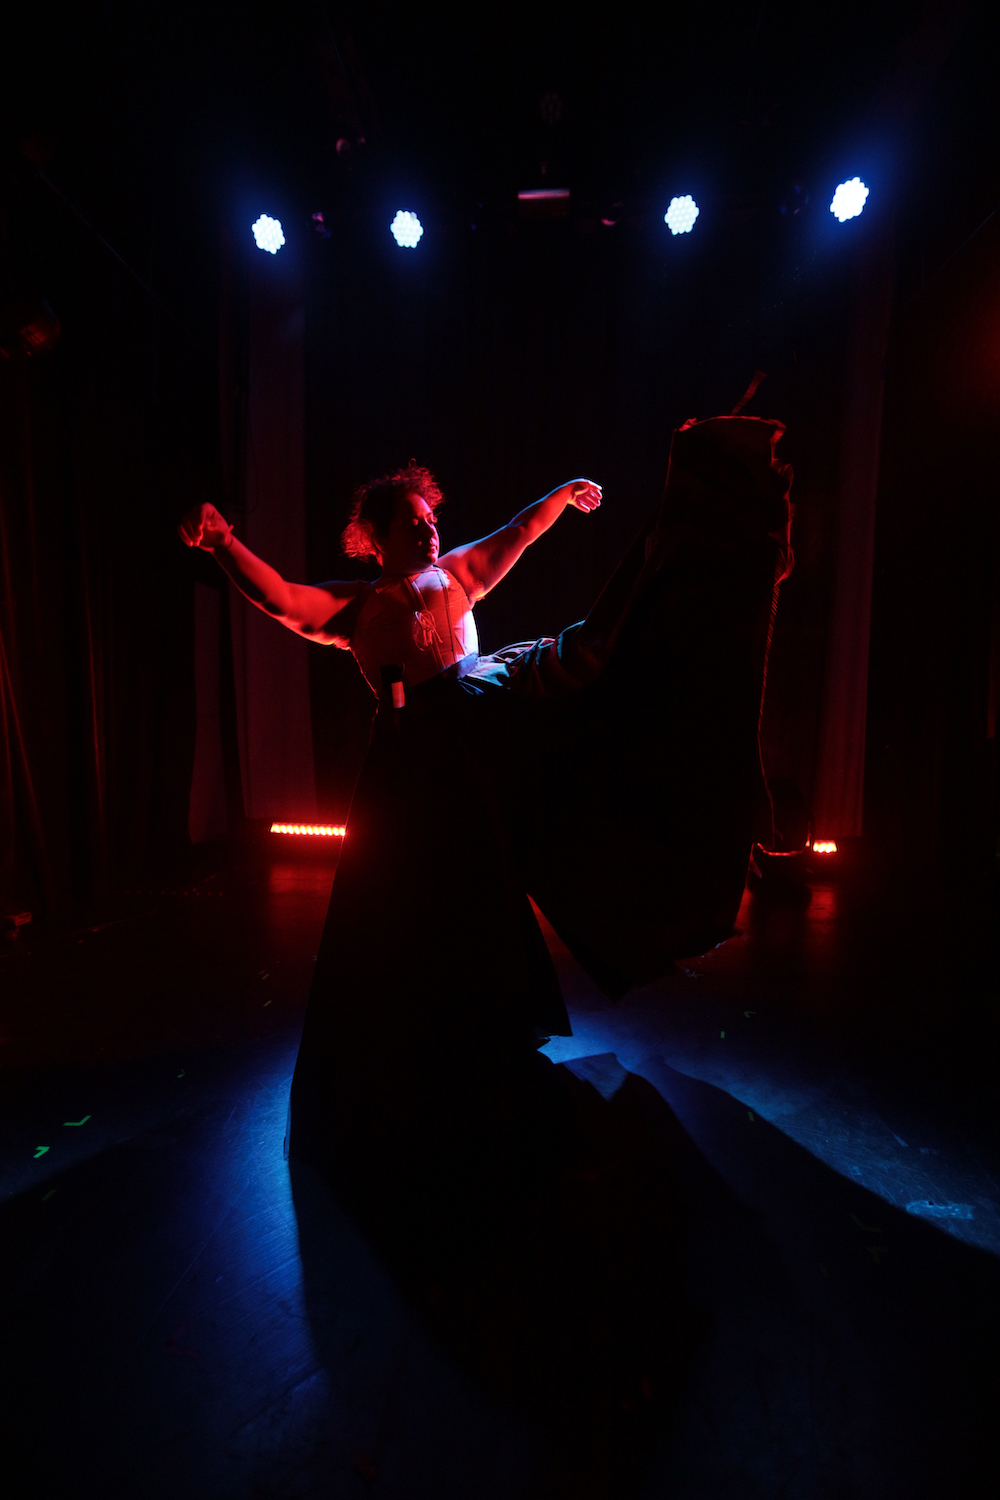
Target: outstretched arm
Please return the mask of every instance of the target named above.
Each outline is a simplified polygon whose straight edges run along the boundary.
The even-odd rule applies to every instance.
[[[369,585],[361,580],[328,582],[319,587],[289,582],[236,538],[231,527],[212,504],[203,504],[188,512],[177,529],[186,545],[209,551],[243,594],[260,609],[294,632],[324,644],[346,645],[352,624],[349,607],[367,593]]]
[[[587,513],[601,504],[602,487],[586,479],[577,479],[561,486],[519,513],[504,527],[482,539],[454,549],[439,559],[440,565],[460,582],[473,603],[490,591],[513,566],[527,547],[552,526],[568,504]]]

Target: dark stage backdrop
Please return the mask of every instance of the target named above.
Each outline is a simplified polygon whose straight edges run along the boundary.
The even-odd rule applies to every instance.
[[[7,177],[3,198],[3,290],[46,294],[62,323],[61,337],[51,352],[0,360],[0,494],[2,701],[0,753],[0,885],[4,909],[27,907],[37,915],[84,900],[150,867],[177,867],[184,858],[194,738],[192,564],[173,540],[173,527],[184,502],[212,492],[218,463],[215,324],[184,326],[130,277],[96,237],[37,179]]]
[[[935,263],[911,254],[900,264],[897,313],[890,342],[882,468],[879,489],[866,796],[866,830],[895,863],[963,881],[995,866],[998,845],[997,695],[1000,684],[1000,213],[970,243]],[[925,248],[932,236],[922,234],[916,243]]]
[[[366,742],[371,698],[350,656],[297,641],[239,600],[225,608],[222,578],[210,560],[181,550],[172,529],[186,502],[204,496],[223,501],[242,536],[292,576],[317,580],[354,571],[337,546],[354,484],[413,457],[435,470],[450,499],[441,517],[445,545],[484,533],[561,480],[585,472],[605,484],[606,504],[593,518],[569,512],[479,609],[485,649],[558,630],[583,614],[662,485],[672,429],[687,417],[730,411],[757,368],[768,374],[748,409],[788,422],[783,455],[796,466],[796,571],[783,590],[769,681],[763,743],[770,776],[795,783],[808,806],[818,789],[817,763],[842,697],[858,726],[858,669],[868,652],[848,635],[846,666],[832,647],[830,597],[853,631],[871,579],[847,529],[848,579],[836,567],[849,502],[871,517],[875,495],[852,481],[851,462],[873,474],[878,448],[844,445],[845,413],[865,408],[864,378],[882,388],[865,329],[886,322],[885,297],[869,305],[886,251],[876,235],[827,271],[821,291],[784,320],[745,315],[768,276],[741,246],[673,264],[669,286],[651,226],[636,224],[617,239],[574,223],[445,233],[422,260],[386,254],[381,239],[349,228],[333,241],[301,239],[283,264],[255,262],[246,249],[225,253],[221,324],[204,322],[198,352],[150,298],[83,235],[72,275],[56,296],[72,313],[52,354],[6,368],[4,465],[5,594],[8,904],[87,895],[140,869],[182,861],[189,841],[235,832],[245,816],[343,819]],[[851,795],[859,800],[866,686],[860,677],[860,736],[833,758],[834,796],[854,755]],[[859,833],[827,812],[826,833]]]
[[[313,581],[350,571],[336,544],[355,483],[413,457],[435,470],[449,498],[441,519],[445,544],[486,532],[562,479],[587,472],[606,486],[598,516],[566,515],[479,610],[485,648],[554,631],[582,615],[663,482],[671,429],[687,418],[732,410],[756,370],[768,373],[747,411],[787,422],[783,456],[795,466],[797,570],[782,588],[763,737],[768,768],[836,831],[875,837],[903,868],[982,868],[996,841],[997,554],[995,461],[998,411],[996,90],[984,85],[987,20],[933,46],[903,41],[873,103],[874,74],[815,111],[801,151],[799,121],[821,59],[799,36],[795,77],[780,54],[729,110],[727,74],[699,103],[698,132],[717,124],[698,232],[672,241],[662,226],[662,173],[678,171],[694,148],[668,117],[640,142],[615,134],[616,161],[644,163],[645,178],[610,227],[594,201],[560,224],[520,223],[500,137],[488,192],[475,186],[479,148],[421,163],[420,149],[459,152],[462,131],[433,87],[414,106],[404,11],[367,36],[385,102],[385,130],[359,71],[339,104],[313,69],[316,8],[178,7],[172,21],[114,5],[53,32],[51,82],[18,70],[0,189],[0,299],[46,295],[63,325],[52,351],[0,363],[0,904],[54,913],[150,870],[183,869],[195,840],[236,832],[245,818],[311,810],[341,821],[367,734],[369,695],[349,657],[299,642],[225,598],[220,571],[175,542],[176,520],[198,498],[220,500],[250,543]],[[862,140],[885,146],[877,203],[842,235],[824,210],[781,217],[779,177],[810,167],[814,194]],[[386,232],[402,181],[417,183],[428,231],[416,252],[399,251]],[[274,262],[256,262],[252,292],[248,204],[284,215],[289,243]],[[351,110],[364,114],[371,155],[339,156],[336,141]],[[604,157],[566,126],[579,149],[551,161],[586,176]],[[677,34],[693,58],[715,58],[706,33]],[[414,21],[423,67],[433,70],[440,46]],[[525,72],[504,106],[517,115],[535,85]],[[325,34],[325,68],[349,81]],[[322,206],[331,237],[317,236],[309,214]],[[537,141],[516,158],[537,173]],[[409,143],[411,110],[426,143]]]

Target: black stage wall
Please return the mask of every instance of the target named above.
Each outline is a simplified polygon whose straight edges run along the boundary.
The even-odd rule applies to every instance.
[[[778,5],[746,17],[722,8],[520,8],[461,26],[433,7],[191,6],[148,17],[111,3],[84,17],[11,19],[5,53],[21,61],[7,90],[0,232],[5,341],[22,297],[48,298],[63,328],[52,350],[0,361],[3,697],[0,809],[2,908],[59,912],[145,870],[183,867],[195,837],[231,832],[259,808],[247,779],[247,700],[265,679],[232,668],[242,648],[213,564],[174,543],[173,525],[192,500],[214,498],[250,538],[258,460],[271,463],[272,503],[290,520],[274,467],[291,432],[287,383],[251,417],[253,359],[276,333],[253,312],[250,219],[263,208],[283,217],[300,304],[279,300],[285,325],[302,313],[299,517],[287,538],[313,580],[346,571],[335,546],[354,484],[411,457],[435,469],[450,499],[441,519],[446,543],[489,529],[564,477],[589,472],[607,487],[599,517],[566,516],[479,612],[485,647],[556,629],[580,615],[662,482],[672,426],[733,407],[757,370],[768,375],[746,411],[782,417],[795,472],[797,571],[785,587],[769,682],[765,742],[771,774],[793,781],[820,815],[912,868],[914,860],[941,872],[988,867],[997,834],[989,643],[996,635],[996,222],[987,218],[1000,196],[989,8],[941,9],[832,7],[806,19]],[[368,700],[350,659],[315,647],[307,655],[310,704],[277,716],[289,728],[264,770],[269,810],[282,794],[340,820],[364,742]],[[828,185],[860,169],[873,182],[871,209],[841,230],[826,211]],[[573,189],[569,218],[540,224],[518,219],[515,192],[545,181]],[[671,240],[661,216],[673,192],[693,190],[703,208],[695,233]],[[385,228],[400,206],[420,211],[427,233],[415,252],[397,250]],[[874,589],[852,528],[870,528],[876,505]],[[870,679],[864,613],[872,603]]]

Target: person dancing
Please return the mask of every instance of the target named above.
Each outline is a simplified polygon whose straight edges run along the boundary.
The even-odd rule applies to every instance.
[[[353,795],[292,1082],[288,1141],[294,1176],[317,1171],[351,1210],[439,1332],[502,1400],[523,1403],[560,1444],[561,1495],[617,1495],[624,1470],[638,1464],[635,1426],[651,1391],[675,1389],[687,1347],[678,1293],[683,1271],[683,1220],[662,1148],[629,1113],[624,1087],[607,1114],[599,1096],[538,1050],[547,1038],[572,1033],[556,974],[531,901],[612,1001],[730,936],[743,891],[761,782],[757,735],[778,584],[791,571],[789,470],[775,459],[781,423],[736,416],[689,423],[673,434],[665,491],[585,619],[558,635],[479,655],[473,608],[568,507],[591,513],[602,501],[601,485],[581,478],[560,486],[489,536],[440,554],[437,519],[442,494],[428,470],[412,465],[360,488],[342,542],[347,553],[379,564],[375,581],[289,582],[243,545],[213,505],[198,506],[180,524],[181,539],[211,552],[246,598],[300,636],[351,651],[378,701],[370,745]]]
[[[529,895],[585,969],[612,999],[671,970],[674,958],[703,951],[730,936],[744,885],[760,778],[757,730],[777,585],[790,569],[790,470],[775,459],[781,423],[733,416],[686,424],[673,435],[665,492],[584,621],[548,638],[480,657],[473,609],[569,506],[590,514],[602,503],[602,486],[585,477],[561,485],[488,536],[440,554],[437,518],[442,494],[428,470],[414,465],[360,487],[342,540],[346,553],[380,565],[375,581],[289,582],[241,543],[214,505],[192,509],[178,528],[185,544],[209,551],[247,598],[285,627],[315,642],[351,650],[378,700],[372,741],[355,790],[314,977],[292,1090],[290,1146],[363,1192],[377,1158],[384,1200],[411,1183],[414,1151],[494,1152],[518,1112],[516,1080],[541,1038],[572,1034],[555,973],[528,899]]]

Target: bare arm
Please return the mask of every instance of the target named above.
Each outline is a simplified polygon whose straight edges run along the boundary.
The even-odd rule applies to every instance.
[[[588,513],[601,504],[602,492],[600,485],[585,479],[579,479],[563,485],[519,513],[504,527],[482,539],[454,549],[439,559],[440,566],[453,575],[461,584],[473,602],[483,597],[509,572],[526,548],[554,524],[568,504]]]
[[[241,592],[256,606],[292,631],[320,643],[346,646],[353,623],[351,607],[367,593],[369,585],[362,580],[328,582],[319,587],[289,582],[236,538],[231,528],[214,506],[203,504],[188,513],[178,527],[179,535],[186,545],[209,551]]]

